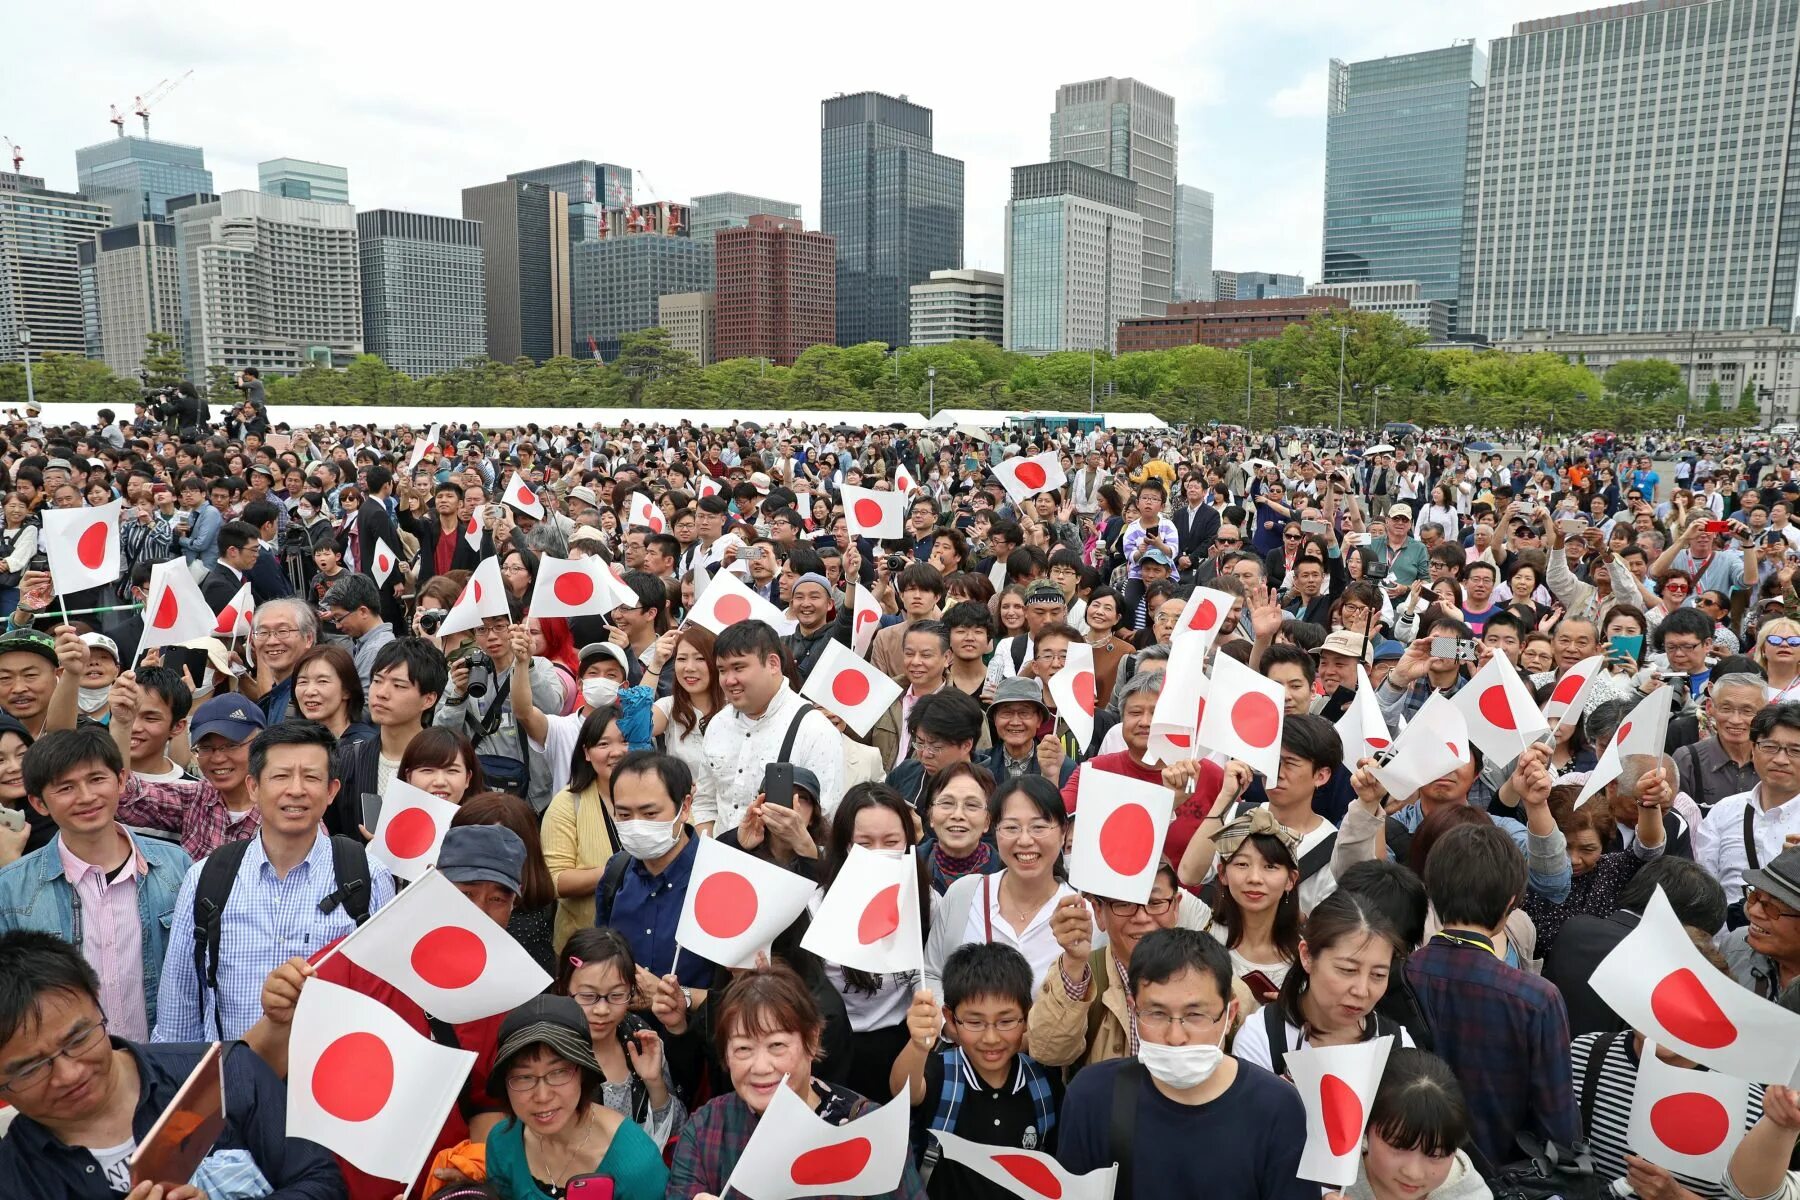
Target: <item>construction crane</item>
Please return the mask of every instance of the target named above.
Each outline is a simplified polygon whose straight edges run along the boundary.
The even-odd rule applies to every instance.
[[[11,158],[13,170],[15,174],[21,171],[23,160],[22,150],[19,145],[11,141],[10,137],[6,135],[0,135],[0,141],[5,143]]]
[[[163,80],[143,94],[134,99],[134,112],[142,121],[144,135],[147,140],[150,135],[150,126],[151,106],[164,99],[193,73],[192,68],[177,77]]]
[[[109,121],[115,127],[116,135],[121,138],[125,137],[124,122],[124,115],[119,110],[117,105],[113,103],[110,107],[110,114]]]

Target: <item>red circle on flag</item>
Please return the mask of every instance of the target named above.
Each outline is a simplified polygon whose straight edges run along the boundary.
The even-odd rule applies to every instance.
[[[476,604],[480,604],[483,598],[483,591],[479,579],[471,579],[470,586],[472,589],[473,600]]]
[[[1387,748],[1391,744],[1389,739],[1377,737],[1365,737],[1365,740],[1369,746],[1378,750]]]
[[[648,526],[653,533],[659,534],[663,532],[664,528],[664,521],[662,517],[652,512],[649,518]]]
[[[1688,1092],[1664,1096],[1652,1104],[1649,1116],[1652,1132],[1675,1153],[1698,1156],[1707,1154],[1721,1145],[1730,1133],[1730,1117],[1724,1105],[1712,1095]]]
[[[1359,1144],[1363,1132],[1364,1118],[1362,1102],[1354,1089],[1341,1078],[1329,1073],[1321,1076],[1320,1087],[1323,1120],[1331,1152],[1335,1156],[1346,1155]]]
[[[1148,865],[1156,849],[1154,823],[1147,809],[1142,804],[1128,803],[1116,809],[1106,818],[1099,833],[1098,846],[1102,858],[1108,868],[1123,876],[1136,876]]]
[[[391,569],[391,561],[385,553],[377,555],[376,563],[377,568],[385,573]]]
[[[1043,487],[1047,481],[1047,473],[1045,469],[1040,463],[1027,460],[1019,464],[1015,469],[1015,476],[1018,482],[1025,487],[1035,489]]]
[[[1448,741],[1445,744],[1455,758],[1460,760],[1464,757],[1463,753],[1456,743]]]
[[[475,931],[459,926],[443,926],[426,934],[416,942],[410,957],[410,964],[415,973],[428,984],[446,990],[466,988],[480,977],[488,963],[487,947]]]
[[[236,628],[240,614],[235,605],[227,605],[220,615],[214,632],[230,635]]]
[[[852,706],[861,704],[869,698],[871,687],[866,677],[854,670],[845,670],[836,676],[831,682],[831,692],[834,699],[843,704]]]
[[[881,524],[883,516],[883,509],[877,500],[867,497],[856,500],[853,509],[855,518],[859,526],[866,528],[875,527]]]
[[[552,586],[552,593],[556,600],[563,604],[573,606],[585,603],[593,598],[595,591],[594,581],[586,574],[576,571],[570,571],[558,576]]]
[[[1628,737],[1633,727],[1632,722],[1626,721],[1620,727],[1616,735],[1615,742],[1617,744],[1622,745]]]
[[[993,1154],[991,1162],[1034,1193],[1043,1196],[1048,1200],[1061,1200],[1063,1189],[1060,1179],[1042,1160],[1023,1154]]]
[[[1240,696],[1232,705],[1230,719],[1233,730],[1248,746],[1262,748],[1272,745],[1278,736],[1281,722],[1281,708],[1263,693],[1251,692]]]
[[[857,924],[857,936],[861,944],[869,945],[895,933],[899,926],[899,906],[900,884],[890,884],[879,892],[868,902]]]
[[[868,609],[860,610],[856,615],[856,624],[861,625],[878,620],[878,615],[874,610]]]
[[[796,1185],[815,1186],[838,1184],[852,1179],[863,1171],[872,1157],[872,1143],[865,1137],[856,1137],[834,1145],[815,1148],[796,1157],[790,1169],[791,1177]]]
[[[722,622],[729,624],[735,624],[749,619],[751,615],[751,604],[747,598],[734,594],[729,594],[720,598],[714,607],[715,616]]]
[[[1186,733],[1172,733],[1162,735],[1171,745],[1184,749],[1191,745],[1191,737]]]
[[[378,1115],[386,1105],[393,1091],[395,1068],[392,1053],[386,1043],[374,1033],[352,1032],[339,1037],[326,1047],[314,1064],[310,1082],[313,1099],[327,1115],[346,1122],[364,1122]]]
[[[168,629],[174,627],[179,614],[179,601],[172,588],[165,588],[151,623],[157,629]]]
[[[1090,671],[1081,671],[1076,674],[1071,682],[1075,697],[1082,710],[1090,716],[1094,713],[1096,698],[1096,683],[1094,673]]]
[[[1219,618],[1219,612],[1217,606],[1212,599],[1208,598],[1202,600],[1192,613],[1187,624],[1187,629],[1203,631],[1212,628]]]
[[[754,887],[746,877],[734,871],[725,870],[710,874],[702,881],[695,894],[694,917],[704,933],[722,939],[736,938],[750,928],[757,914],[758,902]]]
[[[98,569],[103,563],[110,538],[111,530],[105,522],[96,522],[83,531],[78,540],[76,550],[78,560],[82,566],[92,570]]]
[[[1498,728],[1506,730],[1516,730],[1516,724],[1503,684],[1494,684],[1485,689],[1478,699],[1478,711],[1491,724]]]
[[[437,826],[431,815],[421,808],[410,808],[395,815],[390,821],[384,833],[386,848],[399,858],[417,858],[430,850],[437,837]]]
[[[1738,1036],[1737,1029],[1712,996],[1701,979],[1690,968],[1682,967],[1671,972],[1654,986],[1650,999],[1652,1015],[1673,1035],[1688,1044],[1707,1049],[1717,1049],[1731,1044]]]
[[[1585,681],[1579,673],[1571,672],[1563,676],[1554,689],[1550,697],[1550,702],[1566,704],[1574,699],[1575,695],[1579,692]]]

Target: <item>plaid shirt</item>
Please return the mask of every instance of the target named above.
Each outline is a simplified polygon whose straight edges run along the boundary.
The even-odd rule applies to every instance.
[[[1433,1034],[1435,1052],[1449,1064],[1461,1082],[1468,1105],[1472,1138],[1492,1163],[1513,1160],[1516,1133],[1526,1128],[1568,1147],[1581,1133],[1568,1054],[1569,1036],[1566,1009],[1557,988],[1542,979],[1509,966],[1481,945],[1453,941],[1441,933],[1409,956],[1405,971]],[[1457,931],[1447,931],[1451,936],[1472,937]]]
[[[123,824],[177,834],[182,847],[196,862],[225,843],[252,837],[260,828],[260,813],[254,806],[236,823],[231,822],[224,798],[211,784],[201,781],[149,782],[130,772],[120,796],[118,818]]]

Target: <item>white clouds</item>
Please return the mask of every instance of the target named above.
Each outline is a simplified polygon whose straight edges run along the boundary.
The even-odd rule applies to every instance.
[[[1265,105],[1268,112],[1277,118],[1318,118],[1326,115],[1328,84],[1328,68],[1321,67],[1307,73],[1297,82],[1279,90],[1270,96]]]

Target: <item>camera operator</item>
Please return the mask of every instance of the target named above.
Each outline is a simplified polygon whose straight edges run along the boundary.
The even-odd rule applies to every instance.
[[[248,414],[244,418],[255,426],[245,431],[266,434],[268,427],[265,387],[261,380],[259,368],[246,366],[235,378],[235,386],[243,395],[243,403],[237,407],[240,413]]]
[[[450,665],[450,679],[432,723],[461,732],[473,742],[489,787],[523,796],[540,815],[548,805],[552,795],[550,771],[542,754],[529,749],[527,738],[516,719],[510,697],[511,672],[519,665],[513,653],[511,626],[522,618],[522,602],[509,596],[510,615],[485,618],[477,630],[473,649],[459,653]],[[550,660],[533,657],[525,667],[530,673],[532,697],[539,711],[560,712],[564,703],[561,680]]]
[[[205,436],[210,419],[210,408],[200,396],[194,384],[185,380],[176,386],[174,395],[170,396],[165,392],[162,400],[151,409],[166,422],[172,421],[175,430],[183,442],[198,442]]]

